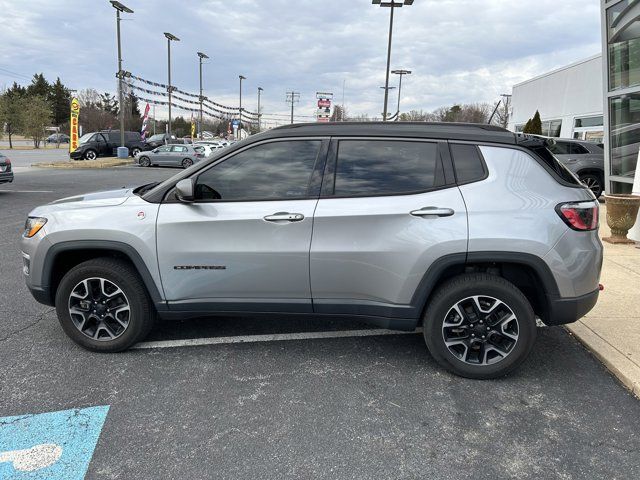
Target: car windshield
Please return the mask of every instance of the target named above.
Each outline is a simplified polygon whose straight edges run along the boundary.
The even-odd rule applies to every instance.
[[[164,139],[164,134],[155,134],[157,135],[152,135],[147,141],[153,142],[158,141],[160,141]]]
[[[84,135],[79,139],[79,144],[82,144],[88,142],[94,134],[95,133],[88,133]]]

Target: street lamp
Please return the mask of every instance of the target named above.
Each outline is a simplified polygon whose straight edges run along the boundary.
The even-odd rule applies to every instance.
[[[199,120],[198,137],[201,141],[203,139],[202,134],[203,112],[203,97],[202,74],[202,63],[203,59],[208,59],[209,57],[205,54],[201,52],[197,52],[199,59],[199,76],[200,88],[199,105],[200,103]]]
[[[396,74],[399,75],[399,81],[397,111],[398,118],[395,120],[399,120],[400,106],[401,95],[402,79],[403,75],[410,75],[412,72],[408,70],[401,69],[399,70],[395,70],[391,71],[392,74]]]
[[[167,38],[168,54],[168,117],[169,115],[168,123],[168,133],[169,139],[171,136],[171,105],[172,91],[173,89],[171,85],[171,41],[180,41],[180,39],[172,34],[167,32],[164,32],[165,37]]]
[[[412,5],[414,0],[372,0],[372,5],[378,5],[381,7],[389,7],[391,11],[390,16],[389,34],[388,39],[387,61],[386,68],[385,95],[384,100],[383,121],[387,121],[388,103],[389,77],[390,71],[390,62],[391,54],[392,36],[394,12],[395,8],[401,7],[405,5],[408,6]]]
[[[120,138],[120,146],[125,148],[124,121],[123,95],[122,82],[123,73],[122,68],[121,40],[120,25],[121,20],[120,15],[121,12],[128,13],[135,13],[131,9],[119,2],[114,0],[109,1],[116,10],[117,30],[117,43],[118,65],[118,86],[119,108]]]
[[[257,107],[258,121],[258,127],[257,129],[259,133],[261,129],[261,106],[260,102],[261,98],[261,93],[264,89],[262,87],[258,87],[258,103]]]
[[[238,136],[240,136],[240,131],[242,127],[242,81],[246,79],[243,75],[239,75],[239,119],[238,132]]]

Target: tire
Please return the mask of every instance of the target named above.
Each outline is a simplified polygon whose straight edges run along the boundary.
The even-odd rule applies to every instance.
[[[86,349],[99,352],[117,352],[125,350],[146,337],[151,330],[155,321],[156,313],[143,283],[136,271],[125,261],[109,258],[97,258],[82,263],[71,269],[62,279],[56,293],[55,301],[57,316],[64,331],[74,342]],[[72,307],[76,313],[69,312]],[[118,316],[118,322],[113,316]]]
[[[427,305],[423,321],[425,342],[431,355],[442,367],[459,376],[475,379],[488,379],[504,376],[516,369],[528,356],[535,342],[536,334],[535,316],[531,305],[519,289],[501,277],[482,273],[459,275],[447,281],[438,288]],[[460,316],[457,312],[464,312],[464,317]],[[510,312],[516,319],[511,319]],[[445,342],[446,335],[449,347]]]
[[[151,165],[151,163],[149,157],[145,156],[141,156],[139,159],[139,165],[142,167],[150,167]]]
[[[587,174],[581,174],[578,179],[587,186],[594,194],[598,198],[600,197],[603,191],[603,185],[604,183],[600,175],[589,173]]]
[[[97,157],[97,152],[93,150],[88,150],[84,153],[83,158],[86,160],[95,160]]]
[[[187,158],[184,158],[181,163],[183,168],[188,168],[193,165],[193,161],[191,159]]]
[[[131,156],[135,158],[141,151],[141,149],[137,147],[134,147],[131,151]]]

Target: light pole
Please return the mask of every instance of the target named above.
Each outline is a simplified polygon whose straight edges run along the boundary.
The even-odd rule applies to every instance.
[[[199,76],[200,88],[199,105],[200,109],[199,114],[199,119],[198,138],[202,141],[202,134],[203,112],[203,97],[202,74],[202,63],[203,59],[208,59],[209,57],[205,54],[201,52],[197,52],[199,59]]]
[[[125,148],[124,121],[123,95],[122,82],[123,73],[122,68],[121,40],[120,25],[121,20],[120,15],[121,12],[128,13],[135,13],[131,9],[119,2],[114,0],[109,1],[116,10],[117,30],[117,43],[118,65],[118,86],[119,108],[120,138],[120,146]]]
[[[261,102],[260,104],[261,98],[261,93],[264,89],[262,87],[258,87],[258,102],[257,106],[258,122],[258,132],[260,132],[261,128]]]
[[[168,54],[168,118],[168,133],[169,139],[171,136],[171,111],[172,91],[173,89],[171,85],[171,41],[180,41],[180,39],[168,32],[164,32],[165,37],[167,38]]]
[[[243,75],[239,75],[239,119],[238,132],[238,136],[240,136],[240,131],[242,128],[242,81],[246,79]]]
[[[412,72],[408,70],[401,69],[399,70],[394,70],[390,73],[399,75],[398,99],[397,108],[397,113],[398,117],[395,121],[399,120],[400,108],[401,95],[402,81],[402,77],[405,75],[410,75]]]
[[[382,7],[389,7],[391,11],[390,15],[390,19],[388,41],[387,57],[386,72],[385,91],[383,115],[383,121],[387,121],[388,103],[389,80],[392,38],[394,12],[395,8],[401,7],[404,5],[408,6],[412,5],[414,0],[384,0],[372,0],[372,4],[381,6]]]

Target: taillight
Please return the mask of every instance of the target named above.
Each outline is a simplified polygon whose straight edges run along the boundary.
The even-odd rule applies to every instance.
[[[560,204],[556,207],[556,211],[565,223],[574,230],[583,231],[597,230],[599,222],[599,204],[595,201],[585,201],[583,202],[571,202]]]

